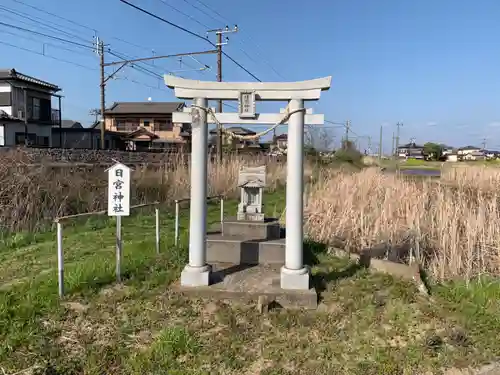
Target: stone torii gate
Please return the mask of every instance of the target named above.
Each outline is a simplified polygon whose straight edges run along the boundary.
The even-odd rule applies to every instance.
[[[175,96],[181,99],[193,100],[192,113],[181,112],[173,114],[173,123],[192,123],[192,133],[190,227],[189,234],[189,262],[181,273],[181,285],[194,287],[199,286],[209,286],[210,280],[211,266],[206,263],[207,209],[207,201],[208,123],[231,124],[288,124],[287,171],[286,194],[286,215],[285,264],[281,269],[281,289],[310,290],[310,278],[309,269],[303,265],[303,168],[304,124],[324,124],[324,115],[306,113],[303,101],[314,101],[320,99],[321,91],[330,89],[331,76],[307,81],[270,83],[252,82],[215,82],[192,80],[166,75],[165,82],[168,87],[174,89]],[[272,114],[260,114],[256,112],[256,101],[285,101],[289,103],[286,110],[288,115],[282,113]],[[208,106],[208,100],[237,100],[239,104],[239,113],[214,113]]]

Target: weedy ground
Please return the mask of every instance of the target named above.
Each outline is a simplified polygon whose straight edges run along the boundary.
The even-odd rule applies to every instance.
[[[314,281],[320,293],[320,308],[316,311],[287,311],[276,309],[261,315],[254,306],[220,301],[186,299],[172,292],[168,286],[177,279],[187,259],[187,209],[181,212],[181,247],[173,246],[174,218],[165,207],[161,212],[162,247],[160,255],[156,254],[154,243],[154,216],[147,209],[123,220],[124,252],[122,284],[115,284],[114,222],[106,218],[97,218],[66,225],[64,231],[66,297],[61,302],[57,295],[57,264],[55,234],[50,232],[33,235],[20,234],[4,239],[0,252],[0,373],[13,374],[25,370],[22,374],[266,374],[437,374],[448,368],[473,367],[500,357],[500,288],[498,283],[485,279],[472,280],[468,285],[460,282],[433,285],[431,299],[419,296],[414,286],[386,275],[369,273],[347,260],[330,256],[321,244],[310,242],[306,244],[309,263],[313,266]],[[276,216],[284,210],[284,196],[282,191],[266,194],[266,214]],[[219,205],[209,204],[208,224],[215,224],[219,219]],[[236,210],[236,202],[225,204],[226,215]]]

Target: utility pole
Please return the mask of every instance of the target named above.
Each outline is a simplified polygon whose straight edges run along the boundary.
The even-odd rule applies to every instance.
[[[383,128],[381,124],[380,128],[380,132],[379,147],[379,161],[383,160],[382,159],[382,150],[383,134]]]
[[[105,87],[106,83],[105,74],[105,65],[104,46],[104,42],[97,37],[96,41],[98,50],[98,53],[100,57],[100,116],[101,122],[100,126],[101,130],[101,149],[105,150],[105,114],[104,116],[105,108]]]
[[[394,145],[395,147],[395,134],[393,131],[392,138],[391,153],[391,157],[394,158],[395,154]]]
[[[344,148],[347,148],[348,146],[349,136],[349,132],[351,125],[351,120],[347,120],[345,126],[345,141]]]
[[[131,59],[123,59],[106,63],[104,56],[105,51],[104,47],[104,43],[98,36],[96,39],[96,51],[100,58],[100,108],[101,130],[101,148],[105,149],[105,118],[104,114],[105,110],[105,90],[107,81],[113,78],[117,73],[130,64],[147,61],[153,61],[159,59],[187,56],[209,54],[217,53],[217,50],[209,50],[197,52],[189,52],[158,56],[154,54],[152,57],[147,57]],[[105,72],[106,67],[114,66],[119,65],[113,72],[106,77]]]
[[[397,154],[397,152],[398,152],[400,136],[400,127],[404,125],[403,124],[402,122],[398,122],[396,125],[397,127],[396,144],[395,150]]]
[[[218,29],[208,30],[207,34],[211,32],[215,32],[217,40],[216,39],[217,55],[217,82],[222,82],[222,46],[227,44],[229,40],[227,36],[225,42],[223,42],[223,34],[232,33],[238,32],[238,27],[236,24],[232,30],[227,26],[223,29]],[[222,139],[222,130],[219,124],[217,124],[217,158],[220,163],[222,162],[222,148],[223,144]],[[222,113],[223,111],[223,101],[219,99],[217,112]]]
[[[400,129],[401,126],[403,126],[403,124],[402,122],[398,122],[396,126],[397,126],[396,145],[396,169],[398,176],[399,174],[399,150],[398,152],[399,147]]]

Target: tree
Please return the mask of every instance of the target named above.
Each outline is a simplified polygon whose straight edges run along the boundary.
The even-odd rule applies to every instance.
[[[432,142],[428,142],[424,144],[424,153],[427,154],[429,159],[434,160],[438,160],[442,157],[443,149],[442,145],[435,143]]]
[[[354,142],[347,140],[342,140],[342,147],[335,152],[335,159],[341,161],[356,164],[360,163],[363,157],[362,153],[357,150]]]

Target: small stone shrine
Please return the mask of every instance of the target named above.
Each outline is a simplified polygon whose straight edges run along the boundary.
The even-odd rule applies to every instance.
[[[266,185],[266,166],[262,166],[258,167],[243,167],[240,169],[238,181],[238,186],[241,190],[241,196],[237,214],[237,220],[242,221],[264,221],[264,214],[262,209],[263,191]]]

